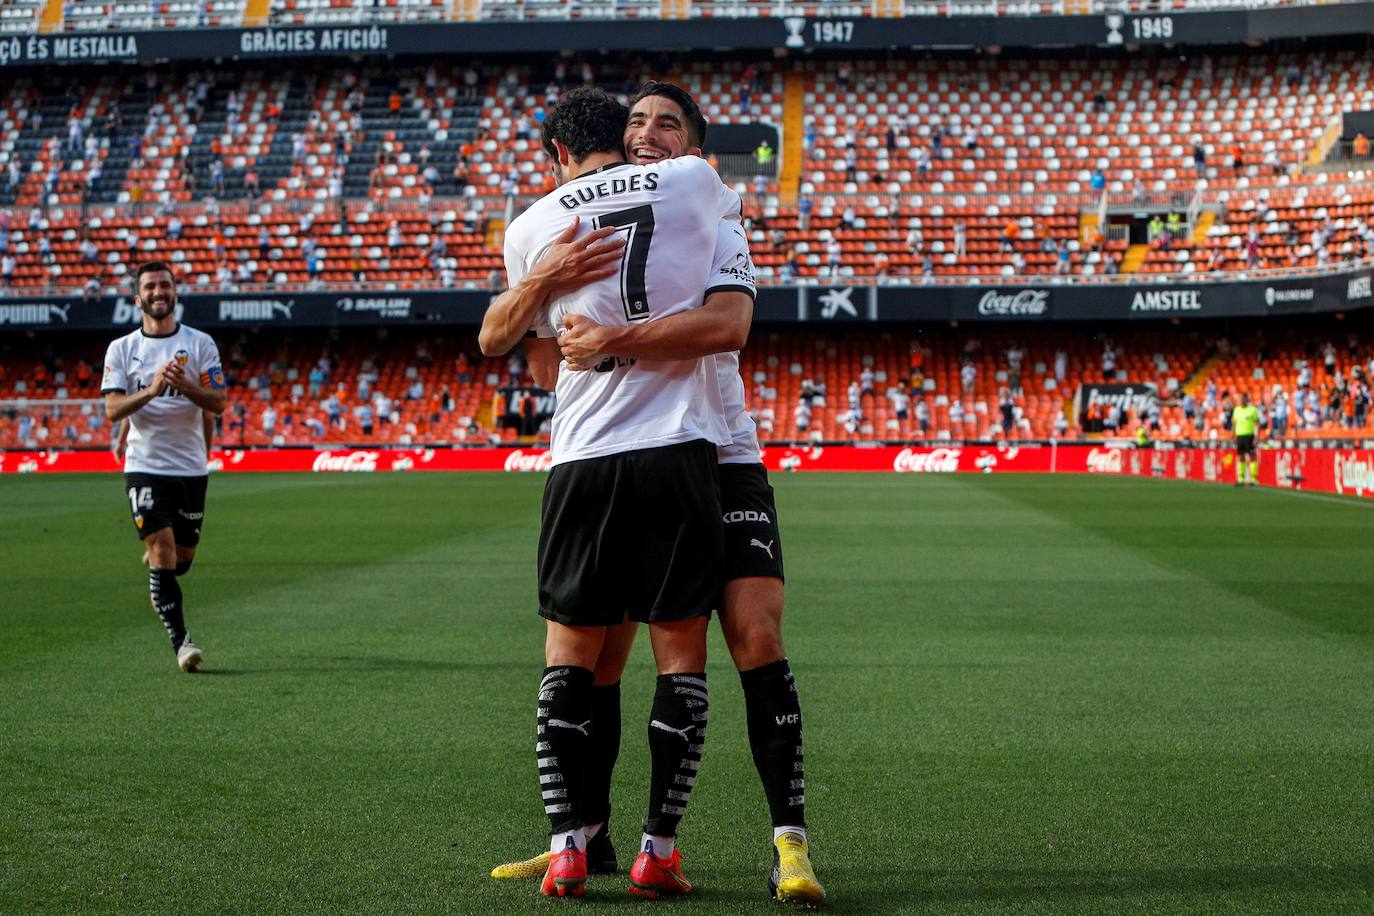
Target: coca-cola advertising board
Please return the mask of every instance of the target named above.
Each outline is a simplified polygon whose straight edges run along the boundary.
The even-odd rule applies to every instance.
[[[1139,449],[1094,445],[1033,445],[881,446],[770,447],[764,450],[764,463],[771,472],[881,472],[914,475],[962,473],[1065,473],[1142,476],[1228,484],[1235,480],[1234,452],[1221,448]],[[334,448],[323,450],[300,449],[216,450],[209,466],[211,472],[387,473],[425,471],[488,471],[514,473],[546,472],[551,468],[551,454],[544,448],[395,449]],[[1258,477],[1261,486],[1374,498],[1374,449],[1275,449],[1261,451]],[[107,451],[41,451],[37,452],[0,452],[0,474],[71,472],[120,472],[119,462]]]

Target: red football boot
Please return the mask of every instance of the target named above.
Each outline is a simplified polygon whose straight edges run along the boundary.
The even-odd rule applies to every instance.
[[[570,896],[581,897],[585,892],[588,872],[586,853],[576,849],[573,839],[569,837],[563,851],[551,857],[541,885],[541,894],[548,896]]]
[[[659,858],[653,851],[651,842],[646,849],[639,854],[630,871],[630,893],[652,900],[661,895],[678,896],[688,894],[692,889],[692,885],[683,875],[681,869],[682,855],[676,848],[668,859]]]

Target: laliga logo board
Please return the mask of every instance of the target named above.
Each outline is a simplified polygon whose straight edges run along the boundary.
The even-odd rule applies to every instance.
[[[1338,450],[1333,457],[1333,468],[1336,493],[1343,495],[1349,493],[1362,497],[1368,492],[1374,495],[1374,462],[1356,452],[1344,453]]]
[[[1121,474],[1123,469],[1122,453],[1120,449],[1106,449],[1100,450],[1094,447],[1087,455],[1086,462],[1088,473],[1106,473]]]

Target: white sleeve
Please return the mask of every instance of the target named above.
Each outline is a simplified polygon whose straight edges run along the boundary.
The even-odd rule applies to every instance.
[[[529,265],[526,260],[526,255],[516,235],[507,231],[503,251],[508,281],[508,288],[513,288],[528,272]],[[535,336],[543,338],[551,338],[556,336],[547,318],[547,308],[541,307],[533,313],[529,332]]]
[[[718,223],[717,238],[710,279],[705,294],[709,296],[713,292],[728,290],[746,292],[752,299],[756,298],[755,275],[746,237],[740,225],[734,221],[722,220]]]
[[[110,393],[128,393],[129,382],[127,369],[121,344],[122,338],[113,342],[108,346],[102,374],[101,391],[102,395]]]
[[[684,156],[659,164],[669,173],[675,176],[674,181],[681,181],[685,200],[716,200],[716,213],[719,218],[737,221],[741,220],[741,201],[738,193],[724,184],[719,176],[706,160],[695,156]]]

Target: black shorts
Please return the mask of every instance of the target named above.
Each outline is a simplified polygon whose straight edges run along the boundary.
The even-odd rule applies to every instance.
[[[721,579],[722,534],[720,493],[715,446],[702,440],[628,452],[560,464],[552,470],[545,486],[538,554],[538,585],[541,617],[571,626],[611,626],[628,619],[644,622],[674,621],[709,615],[718,602]]]
[[[183,477],[142,473],[125,473],[126,495],[133,521],[140,539],[145,539],[150,533],[171,527],[177,545],[191,547],[198,545],[203,524],[208,476]]]
[[[1237,435],[1235,438],[1235,446],[1237,453],[1243,456],[1253,456],[1255,449],[1255,439],[1254,435]]]
[[[721,464],[719,468],[725,548],[724,559],[724,581],[747,577],[763,577],[783,579],[783,561],[773,489],[769,483],[766,470],[762,464]]]

